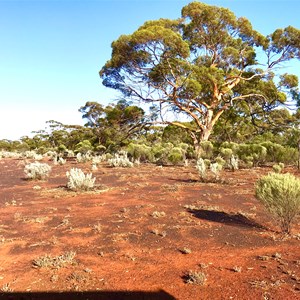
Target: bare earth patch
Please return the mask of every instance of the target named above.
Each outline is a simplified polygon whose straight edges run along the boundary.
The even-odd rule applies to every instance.
[[[91,165],[69,162],[64,166],[53,166],[49,180],[40,182],[24,180],[22,163],[18,160],[1,159],[0,167],[0,298],[22,295],[44,295],[39,293],[50,292],[68,297],[80,292],[91,299],[281,299],[300,299],[300,223],[294,225],[292,237],[281,236],[278,226],[254,197],[254,184],[258,178],[271,170],[267,168],[222,172],[223,183],[203,183],[198,180],[196,169],[190,167],[160,167],[148,165],[127,169],[109,167],[104,164],[92,173],[99,188],[95,191],[82,193],[68,191],[65,186],[67,182],[66,171],[75,166],[90,172]],[[296,170],[288,170],[299,176]]]

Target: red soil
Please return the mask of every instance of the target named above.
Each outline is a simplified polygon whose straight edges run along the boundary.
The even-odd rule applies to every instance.
[[[66,292],[83,292],[80,299],[193,299],[300,299],[300,231],[299,223],[294,225],[291,237],[282,236],[277,225],[254,196],[254,182],[269,171],[268,167],[234,172],[224,171],[221,175],[224,183],[202,183],[197,180],[197,173],[193,167],[159,167],[151,165],[142,165],[132,169],[113,168],[103,165],[93,173],[99,186],[96,192],[78,193],[69,191],[65,188],[67,181],[65,173],[72,167],[78,167],[89,173],[92,165],[69,162],[63,166],[53,166],[50,178],[46,181],[29,181],[24,179],[24,164],[23,160],[1,159],[0,165],[0,289],[11,293],[0,293],[0,297],[16,297],[6,299],[17,299],[25,295],[37,299],[42,298],[40,292],[52,292],[53,300],[60,296],[70,299],[80,294],[66,294]],[[40,268],[34,267],[33,261],[47,254],[54,257],[71,251],[76,252],[74,262],[58,268],[44,267]],[[207,278],[204,285],[187,284],[183,276],[189,271],[204,272]],[[184,248],[190,249],[191,253],[185,254]],[[297,174],[296,170],[288,170]]]

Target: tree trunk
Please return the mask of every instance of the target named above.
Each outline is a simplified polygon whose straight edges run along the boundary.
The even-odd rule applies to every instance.
[[[212,129],[207,129],[206,127],[201,133],[200,138],[200,142],[204,141],[208,141],[209,138],[212,132]]]

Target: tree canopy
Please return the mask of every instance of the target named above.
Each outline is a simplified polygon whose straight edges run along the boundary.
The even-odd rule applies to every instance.
[[[209,139],[215,125],[223,113],[231,109],[248,111],[251,116],[260,111],[269,111],[284,103],[289,99],[299,100],[298,79],[295,75],[285,74],[278,74],[278,67],[291,60],[300,58],[300,30],[289,26],[283,29],[278,29],[269,35],[265,36],[253,29],[250,21],[243,17],[238,18],[228,9],[197,2],[193,2],[183,7],[181,17],[175,20],[163,19],[148,21],[130,35],[122,35],[112,43],[112,57],[99,72],[105,86],[118,90],[128,99],[157,104],[161,112],[162,122],[179,126],[187,130],[193,139],[195,147],[199,146],[200,142]],[[163,117],[165,111],[172,111],[183,117],[186,122],[179,122]]]
[[[106,106],[104,106],[96,102],[88,102],[78,110],[83,114],[82,119],[87,120],[86,127],[91,128],[98,139],[99,145],[102,145],[106,147],[113,147],[116,145],[126,144],[127,138],[132,138],[142,130],[146,125],[143,109],[137,106],[131,105],[127,102],[121,99],[117,104],[113,104]]]

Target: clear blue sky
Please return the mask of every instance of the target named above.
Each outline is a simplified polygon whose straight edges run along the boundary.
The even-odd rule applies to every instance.
[[[0,0],[0,139],[17,139],[24,135],[31,135],[31,131],[45,129],[45,121],[53,119],[66,124],[82,124],[81,115],[77,110],[88,101],[96,101],[106,105],[117,97],[113,91],[102,86],[98,73],[101,68],[110,57],[111,53],[110,43],[115,40],[122,34],[130,34],[147,20],[162,18],[176,18],[180,17],[181,8],[192,1],[175,0],[30,0]],[[254,28],[264,34],[272,33],[275,29],[291,25],[300,29],[300,0],[221,0],[219,1],[201,1],[229,8],[238,16],[245,16],[250,20]],[[295,68],[286,71],[295,73],[300,77],[299,63]]]

